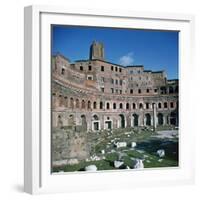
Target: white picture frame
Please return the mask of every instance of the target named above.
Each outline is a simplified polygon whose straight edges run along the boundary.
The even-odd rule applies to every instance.
[[[24,145],[24,188],[25,192],[33,194],[63,192],[71,192],[107,189],[133,188],[143,186],[150,186],[194,183],[194,132],[192,131],[192,122],[190,118],[192,114],[190,107],[192,100],[187,92],[192,87],[189,83],[191,78],[193,66],[194,30],[194,17],[190,15],[161,13],[127,11],[101,10],[89,10],[73,8],[68,8],[52,6],[30,6],[25,8],[25,44],[24,49],[25,59],[24,63],[25,73],[25,112]],[[166,30],[175,30],[180,31],[179,44],[179,51],[180,107],[180,166],[177,168],[135,170],[111,172],[81,173],[82,174],[74,173],[51,175],[50,114],[50,51],[51,43],[50,36],[51,24],[81,25],[90,26],[120,27],[127,28],[153,29]]]

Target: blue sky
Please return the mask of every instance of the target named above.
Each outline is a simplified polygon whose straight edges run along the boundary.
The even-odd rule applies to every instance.
[[[95,40],[104,43],[105,55],[105,60],[111,62],[118,64],[127,65],[144,65],[145,70],[150,70],[154,71],[161,70],[165,70],[169,79],[174,79],[178,78],[178,32],[166,31],[141,30],[127,29],[100,28],[94,27],[63,26],[53,26],[52,31],[52,53],[58,52],[62,54],[73,62],[76,60],[87,59],[89,58],[89,50],[91,43]]]

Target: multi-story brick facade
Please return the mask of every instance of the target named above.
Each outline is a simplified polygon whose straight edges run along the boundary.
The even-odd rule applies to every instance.
[[[165,71],[157,71],[145,70],[143,66],[123,66],[109,62],[104,59],[104,51],[103,44],[94,41],[90,49],[90,58],[87,60],[80,60],[73,63],[63,56],[59,54],[52,57],[52,127],[74,127],[81,130],[94,131],[105,129],[111,129],[141,126],[162,126],[167,125],[178,126],[178,80],[168,80]]]

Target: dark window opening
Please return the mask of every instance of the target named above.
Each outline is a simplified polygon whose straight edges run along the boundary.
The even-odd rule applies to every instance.
[[[65,73],[65,69],[63,67],[61,73],[63,76]]]
[[[108,102],[106,105],[107,110],[108,109],[110,109],[110,104]]]
[[[103,109],[103,102],[100,102],[100,109]]]

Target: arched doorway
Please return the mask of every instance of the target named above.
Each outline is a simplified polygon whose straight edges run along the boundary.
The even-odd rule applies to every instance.
[[[119,124],[120,129],[121,128],[125,128],[125,118],[123,114],[120,114],[119,117],[120,117]]]
[[[163,125],[163,114],[162,113],[158,113],[158,125]]]
[[[85,115],[81,115],[81,122],[82,128],[85,132],[87,129],[87,125],[86,116]]]
[[[148,112],[146,115],[145,113],[145,122],[146,126],[151,126],[151,116]]]
[[[93,115],[92,120],[92,130],[94,131],[96,131],[100,130],[100,124],[99,117],[97,115]]]
[[[58,115],[58,118],[57,125],[59,128],[63,127],[63,121],[61,115]]]
[[[138,121],[139,117],[137,114],[133,114],[133,126],[138,126],[139,124],[138,122],[139,120]]]
[[[176,125],[177,123],[177,116],[175,112],[171,112],[170,115],[170,124],[172,125]]]
[[[74,115],[70,115],[68,120],[68,124],[69,126],[73,126],[77,123],[75,123]]]

